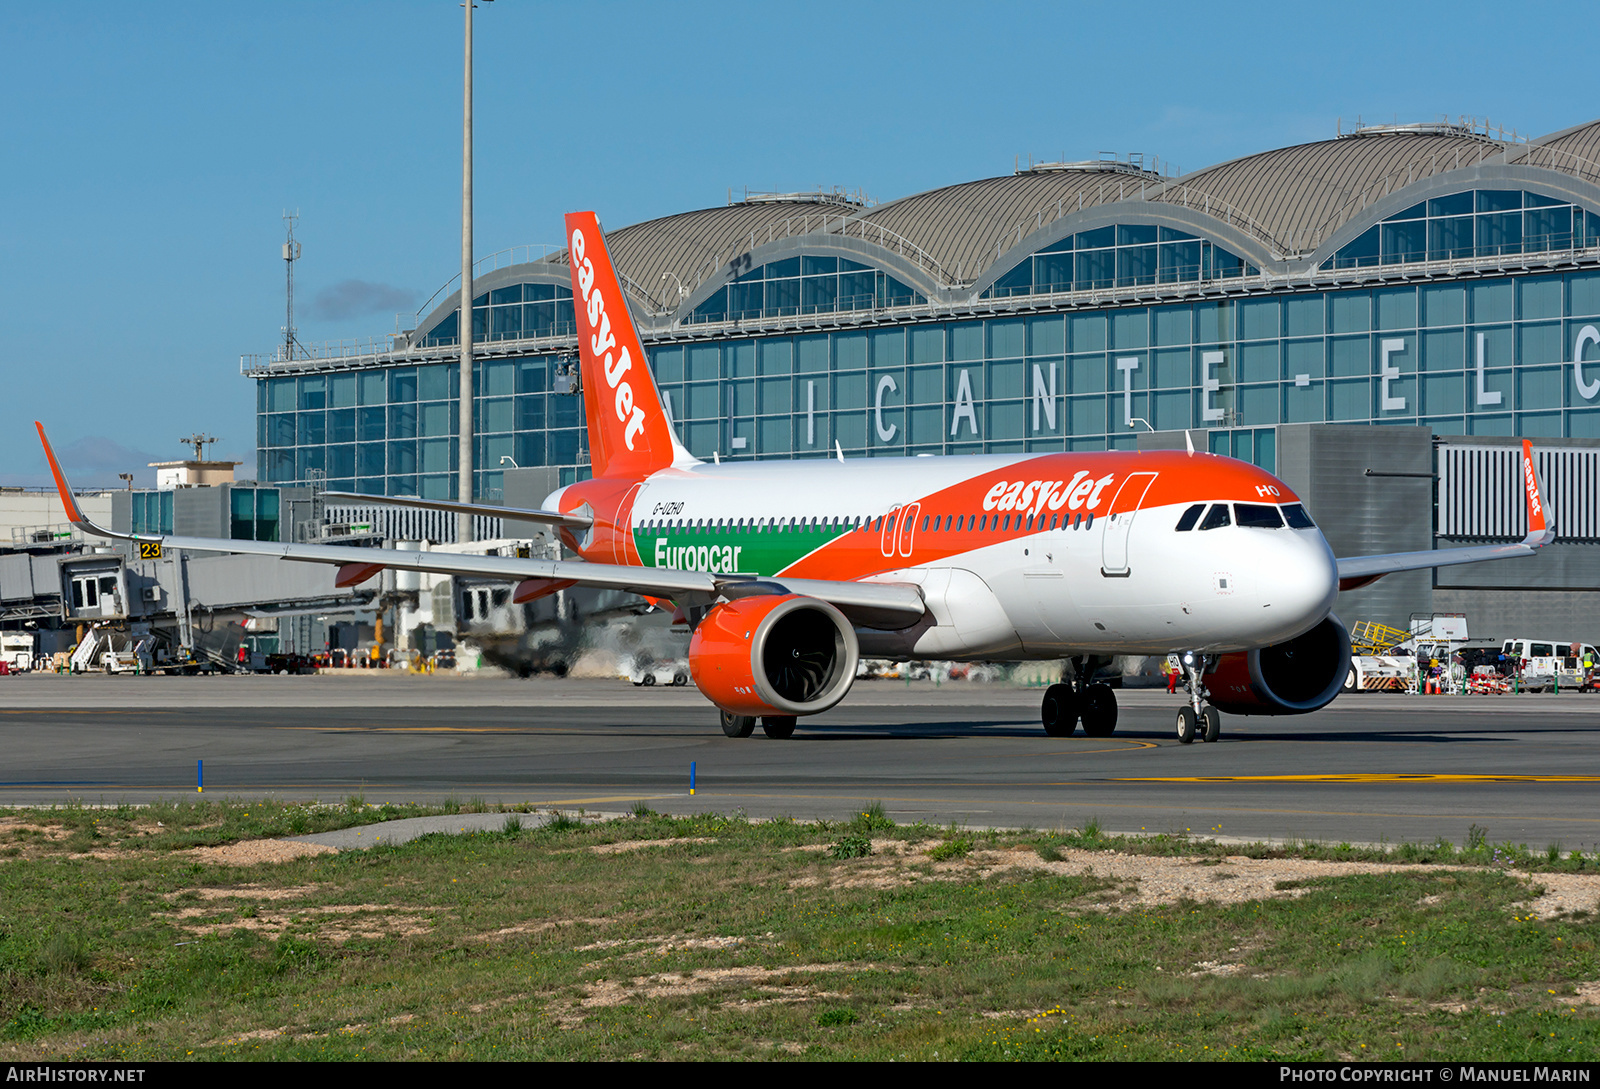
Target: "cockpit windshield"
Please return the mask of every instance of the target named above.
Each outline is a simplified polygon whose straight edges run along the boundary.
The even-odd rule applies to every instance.
[[[1289,527],[1293,529],[1303,529],[1316,528],[1314,522],[1301,504],[1296,503],[1283,506],[1282,510]]]
[[[1238,503],[1234,505],[1237,524],[1242,527],[1275,529],[1284,526],[1278,507],[1269,505]]]
[[[1192,504],[1185,509],[1175,527],[1175,532],[1187,532],[1195,529],[1208,530],[1234,525],[1246,528],[1268,528],[1313,529],[1317,527],[1300,503],[1279,506],[1264,504],[1234,503]]]

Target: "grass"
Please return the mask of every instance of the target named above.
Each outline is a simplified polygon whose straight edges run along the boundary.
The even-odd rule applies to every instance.
[[[712,815],[673,819],[646,810],[605,823],[560,814],[542,826],[510,812],[499,830],[249,866],[216,865],[189,849],[429,812],[420,809],[194,801],[142,808],[13,810],[0,825],[0,1060],[769,1058],[954,1059],[1588,1059],[1600,1051],[1600,1012],[1578,990],[1600,977],[1595,914],[1536,920],[1527,913],[1528,887],[1504,869],[1600,873],[1595,855],[1494,845],[1481,828],[1456,845],[1226,847],[1180,835],[1129,840],[1092,826],[1046,834],[895,825],[877,805],[830,825]],[[1005,864],[1006,858],[1060,860],[1077,848],[1220,859],[1225,855],[1415,861],[1423,870],[1294,881],[1297,898],[1142,906],[1089,875]],[[830,850],[850,840],[891,845],[865,857]]]
[[[971,837],[960,835],[952,835],[941,843],[928,850],[928,857],[934,861],[946,861],[963,857],[971,853],[975,845]]]
[[[865,835],[858,833],[850,833],[829,846],[829,854],[832,858],[840,860],[866,857],[872,853],[872,847],[871,840]]]

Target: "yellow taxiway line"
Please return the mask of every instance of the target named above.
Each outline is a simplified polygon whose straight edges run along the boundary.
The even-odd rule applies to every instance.
[[[1107,781],[1122,782],[1224,783],[1405,783],[1428,782],[1451,783],[1473,783],[1600,782],[1600,776],[1547,774],[1539,775],[1440,773],[1328,773],[1322,774],[1239,776],[1133,777],[1121,777]]]

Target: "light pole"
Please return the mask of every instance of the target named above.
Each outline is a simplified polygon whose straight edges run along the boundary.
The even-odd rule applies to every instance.
[[[460,348],[458,486],[458,502],[471,503],[474,497],[474,430],[475,384],[473,370],[473,184],[472,113],[473,99],[472,24],[473,0],[463,0],[465,14],[462,182],[461,290],[458,321]],[[464,543],[472,539],[472,515],[462,512],[458,517],[458,541]]]

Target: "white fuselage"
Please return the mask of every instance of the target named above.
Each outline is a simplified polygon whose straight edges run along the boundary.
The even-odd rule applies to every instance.
[[[1183,479],[1183,501],[1139,506],[1139,495],[1114,508],[1119,479],[1093,487],[1107,460],[1092,454],[749,462],[658,471],[643,481],[617,516],[644,566],[688,567],[725,573],[911,583],[920,587],[930,615],[904,632],[861,631],[863,654],[948,659],[1049,659],[1072,654],[1163,653],[1179,650],[1225,653],[1276,644],[1307,631],[1329,614],[1338,590],[1334,556],[1317,528],[1249,528],[1231,524],[1208,530],[1177,531],[1180,515],[1193,504],[1239,499],[1238,485],[1210,487],[1226,473]],[[1028,491],[1026,532],[1020,505],[1015,528],[994,509],[993,480],[1042,474],[1063,486]],[[1293,493],[1259,469],[1199,454],[1210,461],[1194,467],[1249,469],[1257,492],[1282,492],[1269,502],[1293,501]],[[1143,464],[1124,460],[1120,476],[1155,479],[1161,471],[1129,473]],[[547,509],[562,509],[563,489],[546,500]],[[1070,491],[1063,482],[1080,478],[1083,485]],[[1187,465],[1164,470],[1181,476]]]

